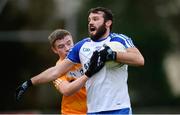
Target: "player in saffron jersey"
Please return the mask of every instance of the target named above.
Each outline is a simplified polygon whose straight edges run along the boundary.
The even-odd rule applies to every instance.
[[[86,101],[86,91],[84,86],[78,91],[75,94],[74,91],[71,89],[73,88],[72,84],[74,80],[75,80],[83,75],[82,66],[79,64],[77,64],[69,70],[64,76],[61,76],[53,82],[58,91],[63,94],[61,106],[61,113],[64,114],[86,114],[87,110]],[[58,59],[57,63],[60,63],[66,56],[69,51],[72,47],[73,45],[73,41],[72,36],[67,30],[59,29],[54,31],[53,31],[48,38],[50,42],[53,52],[59,56],[59,61]]]
[[[113,16],[112,12],[108,9],[101,7],[96,8],[89,9],[88,24],[89,37],[85,38],[76,44],[70,51],[66,59],[65,59],[54,67],[48,69],[38,75],[33,77],[29,80],[31,84],[35,85],[48,82],[57,79],[58,75],[62,75],[70,68],[76,63],[81,63],[84,72],[86,73],[91,68],[91,64],[92,58],[96,57],[98,63],[102,62],[111,61],[116,61],[125,65],[114,68],[108,68],[105,66],[98,72],[86,81],[87,100],[88,114],[131,114],[131,107],[129,95],[127,82],[128,78],[128,65],[135,66],[144,66],[144,59],[138,48],[135,47],[131,39],[125,35],[121,34],[112,33],[111,30],[113,22]],[[116,52],[111,50],[110,47],[103,45],[109,42],[120,42],[126,48],[126,52]],[[85,82],[80,82],[83,84]],[[90,66],[89,64],[90,61]]]
[[[89,77],[90,77],[95,73],[101,69],[104,65],[104,63],[98,63],[97,60],[99,60],[95,57],[96,58],[92,58],[91,65],[90,64],[91,67],[88,72],[87,71],[85,76],[81,65],[82,64],[74,64],[74,65],[67,73],[62,76],[61,75],[55,80],[53,82],[58,91],[62,93],[63,95],[61,106],[61,113],[64,114],[86,114],[87,110],[86,97],[86,91],[84,85],[84,84],[88,78]],[[61,62],[65,58],[69,51],[73,46],[74,45],[73,42],[72,35],[66,30],[62,29],[58,29],[54,31],[53,31],[48,38],[50,42],[53,52],[58,55],[59,59],[57,62],[57,64]],[[16,100],[19,101],[21,97],[32,83],[30,81],[26,81],[17,88],[16,93]],[[99,64],[98,66],[95,64]]]

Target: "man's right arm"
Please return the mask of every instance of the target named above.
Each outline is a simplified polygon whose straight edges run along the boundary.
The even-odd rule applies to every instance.
[[[35,85],[36,85],[49,82],[54,80],[58,78],[60,76],[61,76],[69,70],[74,64],[74,63],[67,59],[65,59],[60,63],[59,63],[55,66],[50,68],[35,76],[31,78],[32,84]]]
[[[15,93],[16,99],[18,102],[22,97],[22,96],[27,90],[30,86],[45,83],[52,81],[56,79],[60,76],[61,76],[69,70],[74,64],[74,63],[67,59],[65,59],[60,63],[58,64],[54,67],[48,69],[36,76],[35,76],[29,80],[26,81],[22,84],[16,89],[16,95]],[[72,84],[70,85],[74,87],[73,89],[69,89],[71,93],[71,94],[77,91],[84,85],[88,78],[92,77],[94,74],[101,70],[105,63],[102,60],[100,56],[99,58],[99,52],[97,51],[95,51],[92,56],[90,60],[89,68],[87,70],[81,79],[78,80]]]

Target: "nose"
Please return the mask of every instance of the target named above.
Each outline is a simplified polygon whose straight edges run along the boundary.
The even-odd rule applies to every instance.
[[[87,24],[92,25],[93,24],[93,20],[89,20],[89,23]]]
[[[70,49],[70,47],[66,45],[65,45],[65,49],[68,53]]]

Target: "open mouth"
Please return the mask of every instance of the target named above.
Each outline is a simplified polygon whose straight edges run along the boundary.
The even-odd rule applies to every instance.
[[[92,32],[96,30],[97,29],[93,26],[90,26],[90,32]]]

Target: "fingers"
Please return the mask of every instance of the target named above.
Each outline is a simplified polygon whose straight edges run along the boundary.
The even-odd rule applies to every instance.
[[[32,87],[32,81],[30,80],[28,80],[26,81],[17,88],[15,94],[16,101],[20,101],[20,100],[26,91],[31,85]]]
[[[92,56],[90,60],[90,64],[93,65],[91,64],[96,64],[96,63],[98,59],[99,52],[97,51],[95,51]]]
[[[20,85],[20,88],[19,86],[17,90],[16,88],[16,92],[15,97],[17,102],[21,100],[19,99],[21,99],[23,94],[24,94],[24,91],[22,87]]]
[[[98,56],[99,52],[98,51],[94,51],[96,52],[93,52],[93,54],[91,58],[91,59],[95,59],[93,60],[98,59]]]
[[[106,49],[110,49],[110,47],[106,44],[105,44],[102,46]]]

